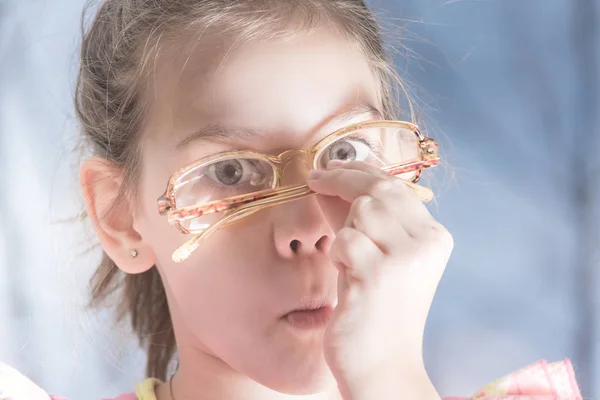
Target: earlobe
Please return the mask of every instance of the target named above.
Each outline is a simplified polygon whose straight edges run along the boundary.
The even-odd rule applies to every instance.
[[[123,171],[111,162],[105,159],[94,157],[83,162],[80,171],[80,184],[87,212],[104,250],[123,272],[134,274],[144,272],[155,264],[156,258],[152,249],[144,240],[142,235],[136,229],[134,206],[131,199],[123,191]]]

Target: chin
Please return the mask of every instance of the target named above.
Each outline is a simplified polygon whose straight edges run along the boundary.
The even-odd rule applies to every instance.
[[[264,385],[278,392],[290,395],[310,395],[330,391],[337,387],[336,381],[326,363],[324,361],[318,365],[313,365],[307,368],[305,367],[291,368],[284,372],[281,370],[273,374],[268,382],[260,382]]]

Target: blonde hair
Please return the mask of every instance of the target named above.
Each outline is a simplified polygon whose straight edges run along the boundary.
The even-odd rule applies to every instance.
[[[405,91],[385,48],[379,25],[374,15],[361,0],[106,0],[101,2],[88,29],[83,31],[80,66],[75,93],[75,106],[85,142],[93,154],[107,159],[123,170],[124,178],[120,196],[130,194],[135,196],[140,165],[140,153],[139,138],[144,126],[146,104],[143,95],[149,73],[162,45],[180,43],[183,39],[196,40],[209,29],[216,32],[226,32],[238,41],[295,31],[300,32],[323,26],[335,29],[361,48],[380,82],[384,117],[395,118],[396,103],[395,96]],[[130,317],[131,326],[141,345],[147,352],[146,375],[165,380],[170,361],[174,358],[176,346],[166,294],[156,266],[141,274],[123,274],[105,252],[102,260],[90,282],[91,306],[99,306],[115,291],[120,298],[117,320]],[[84,9],[83,20],[87,17]]]

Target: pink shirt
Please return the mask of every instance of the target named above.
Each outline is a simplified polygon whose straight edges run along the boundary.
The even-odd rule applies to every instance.
[[[569,359],[551,363],[541,360],[507,375],[484,386],[473,395],[469,397],[446,397],[442,400],[583,400],[576,380],[572,365]],[[49,396],[31,382],[11,368],[0,363],[0,400],[68,400],[59,396]],[[106,400],[156,400],[154,388],[160,382],[155,379],[147,379],[136,387],[135,393],[122,394],[113,399],[103,399]],[[16,384],[6,386],[4,382],[12,382]],[[35,393],[35,398],[31,393]]]

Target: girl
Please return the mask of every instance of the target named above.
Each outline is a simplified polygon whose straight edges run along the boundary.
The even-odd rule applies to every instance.
[[[148,354],[147,381],[119,399],[167,400],[204,399],[440,399],[423,364],[422,347],[425,323],[432,300],[453,247],[452,236],[432,218],[422,201],[431,198],[428,190],[416,184],[422,172],[438,163],[437,145],[412,124],[396,121],[398,111],[392,96],[403,89],[386,53],[377,23],[362,0],[104,0],[84,38],[75,107],[92,155],[81,167],[80,180],[86,208],[105,253],[92,282],[93,304],[98,304],[117,289],[122,300],[119,315],[128,318]],[[536,363],[485,388],[475,397],[527,394],[569,399],[580,398],[569,361],[554,364]],[[177,353],[177,371],[167,377],[168,365]]]

